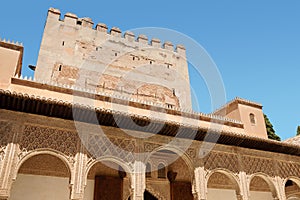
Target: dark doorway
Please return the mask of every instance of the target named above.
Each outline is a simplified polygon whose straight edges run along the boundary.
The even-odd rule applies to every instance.
[[[145,191],[144,194],[144,200],[159,200],[157,198],[152,195],[152,194],[147,191]]]
[[[94,200],[122,200],[122,196],[123,196],[122,192],[123,188],[122,189],[123,182],[122,178],[118,177],[100,176],[96,176],[95,179],[95,185],[94,196]]]

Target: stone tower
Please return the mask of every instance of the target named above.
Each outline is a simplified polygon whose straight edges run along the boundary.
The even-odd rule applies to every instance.
[[[192,105],[191,100],[190,87],[185,48],[181,45],[177,45],[175,49],[171,42],[166,42],[162,45],[159,39],[153,39],[149,42],[147,36],[141,34],[137,37],[131,32],[122,33],[119,28],[114,27],[109,30],[105,24],[99,23],[93,29],[94,23],[90,18],[79,18],[75,15],[70,13],[66,14],[63,19],[60,19],[60,11],[52,8],[49,10],[39,54],[35,75],[35,79],[40,82],[50,82],[88,89],[95,92],[103,92],[127,97],[164,105],[170,108],[178,108],[191,109]]]

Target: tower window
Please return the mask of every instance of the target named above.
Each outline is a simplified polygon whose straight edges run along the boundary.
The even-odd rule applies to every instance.
[[[115,53],[115,57],[116,56],[119,54]]]
[[[61,71],[62,69],[62,65],[59,65],[58,71]]]
[[[166,103],[167,107],[171,109],[175,106],[174,105]]]
[[[65,45],[65,41],[63,41],[62,44],[63,47]]]
[[[158,178],[166,178],[166,170],[164,164],[160,163],[158,166]]]
[[[154,62],[150,61],[150,65],[151,64]]]
[[[169,69],[169,68],[173,65],[169,63],[165,63],[167,68]]]
[[[174,96],[176,96],[176,92],[174,88],[172,89],[173,95]]]
[[[251,124],[254,124],[252,125],[256,124],[256,122],[255,115],[252,113],[249,115]]]

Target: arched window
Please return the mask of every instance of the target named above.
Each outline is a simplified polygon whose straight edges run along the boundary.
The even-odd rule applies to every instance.
[[[255,115],[252,113],[249,115],[251,124],[256,124],[256,122]]]
[[[158,178],[166,178],[166,170],[164,164],[160,163],[158,166]]]
[[[151,177],[151,167],[150,163],[147,163],[146,166],[146,177],[149,178]]]

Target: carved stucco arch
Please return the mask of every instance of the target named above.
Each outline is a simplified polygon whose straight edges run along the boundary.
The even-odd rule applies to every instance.
[[[181,149],[177,147],[173,146],[160,146],[152,151],[151,154],[148,155],[145,161],[146,164],[150,159],[153,154],[160,151],[165,150],[171,151],[175,153],[182,158],[186,165],[187,165],[191,179],[191,184],[193,181],[194,173],[194,163],[187,153]],[[166,165],[165,165],[166,167],[168,166]]]
[[[208,183],[211,176],[215,173],[220,173],[224,175],[228,178],[229,178],[232,183],[234,184],[235,188],[236,194],[241,194],[241,190],[240,181],[238,177],[238,176],[235,175],[232,171],[222,168],[216,168],[218,169],[211,170],[208,172],[205,179],[206,179],[206,186],[208,189]]]
[[[285,186],[288,180],[289,180],[293,181],[300,189],[300,178],[298,177],[293,176],[286,178],[283,182],[283,186],[282,184],[283,190],[285,194],[286,195],[286,193]],[[300,194],[295,194],[297,195],[292,194],[291,196],[286,196],[286,197],[287,199],[289,198],[293,198],[291,197],[299,198],[300,200]]]
[[[273,181],[271,177],[268,175],[264,173],[260,172],[256,173],[255,173],[251,175],[250,174],[248,185],[249,191],[250,193],[250,188],[252,179],[255,177],[259,177],[261,178],[267,183],[274,199],[276,196],[277,198],[281,195],[279,195],[279,191],[277,190]]]
[[[129,178],[129,184],[131,187],[132,183],[132,175],[131,175],[133,171],[132,167],[130,165],[126,164],[126,162],[117,157],[111,156],[104,156],[99,158],[98,158],[87,164],[84,176],[84,185],[86,186],[87,184],[88,174],[90,170],[95,164],[103,162],[103,161],[110,162],[117,164],[122,167],[127,174]]]
[[[284,188],[285,186],[287,181],[290,180],[297,184],[297,185],[300,189],[300,178],[298,177],[293,176],[286,178],[283,183]]]
[[[62,161],[65,165],[69,173],[69,177],[70,183],[72,179],[73,181],[73,172],[72,174],[73,168],[70,162],[69,161],[67,156],[60,152],[52,149],[39,149],[30,152],[26,154],[20,158],[16,167],[13,173],[13,181],[15,181],[17,177],[17,175],[20,169],[25,162],[31,158],[35,156],[42,155],[50,155],[55,157]]]

